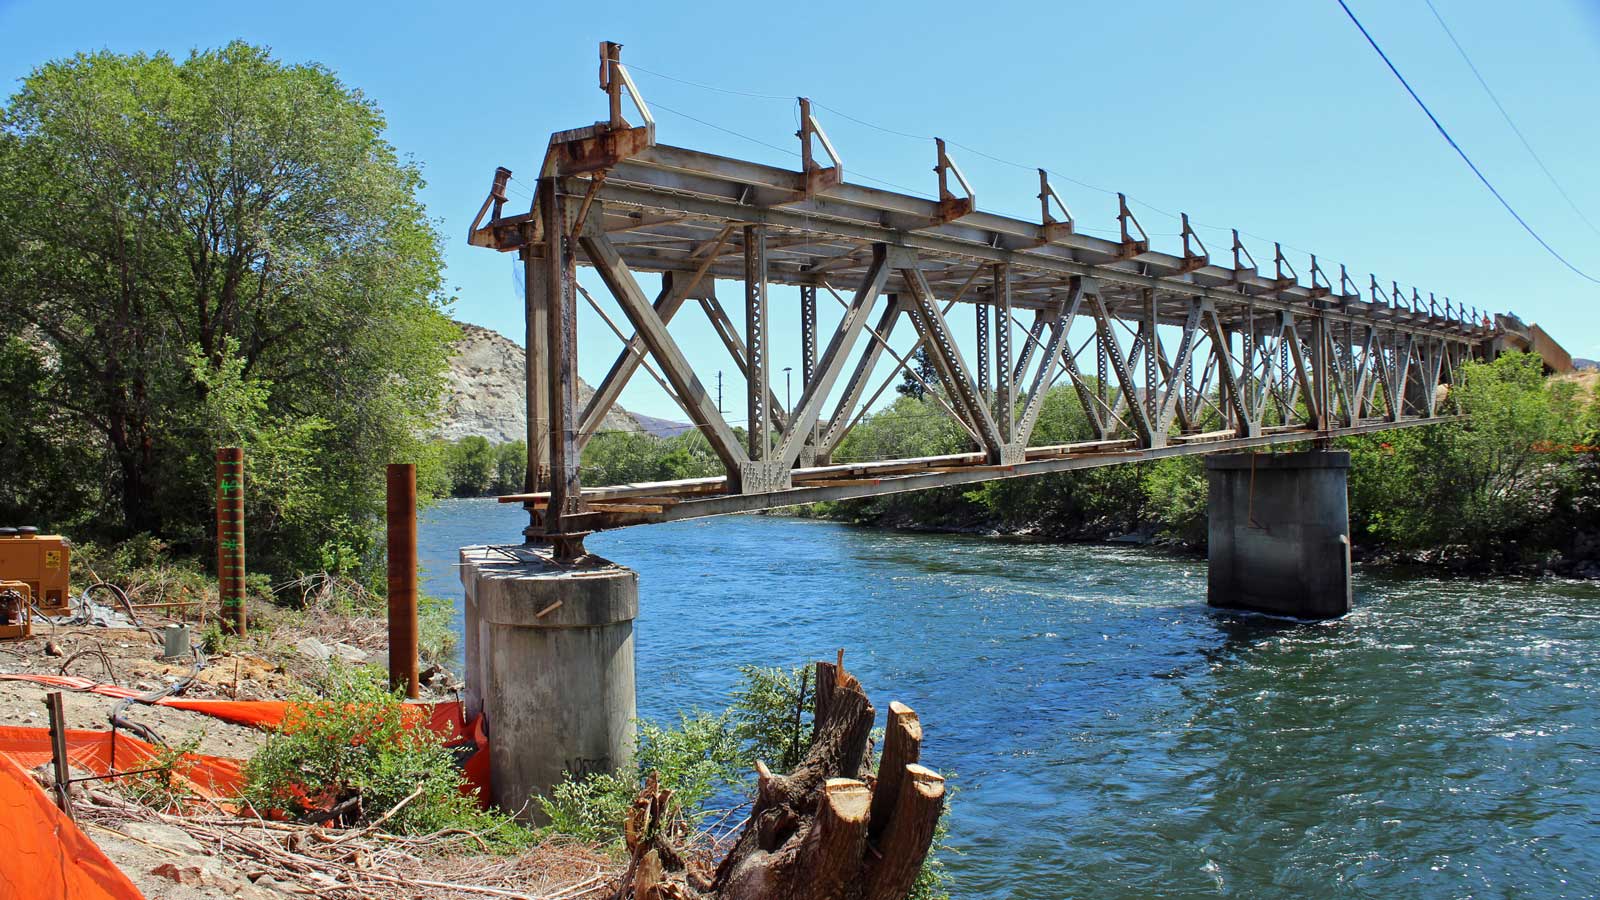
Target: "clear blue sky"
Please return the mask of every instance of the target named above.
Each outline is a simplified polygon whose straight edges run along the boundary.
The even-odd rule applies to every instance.
[[[944,137],[1222,226],[1234,226],[1347,265],[1365,285],[1366,272],[1541,323],[1576,355],[1600,358],[1600,288],[1566,271],[1519,228],[1450,150],[1332,0],[1084,3],[809,3],[510,4],[334,3],[200,4],[0,0],[0,75],[9,90],[36,64],[83,49],[185,52],[239,38],[269,46],[286,61],[319,60],[377,100],[388,115],[390,140],[425,168],[427,209],[442,222],[456,316],[520,337],[522,324],[510,257],[465,245],[464,234],[498,164],[531,176],[550,132],[593,122],[606,111],[596,84],[596,42],[617,39],[659,121],[659,141],[795,167],[793,156],[693,122],[675,110],[782,147],[793,147],[794,103],[714,92],[650,74],[785,98],[802,95],[892,130]],[[1455,33],[1539,153],[1590,220],[1600,224],[1600,4],[1590,0],[1434,0]],[[1600,276],[1600,239],[1550,186],[1473,78],[1422,0],[1347,0],[1435,112],[1518,210],[1575,264]],[[818,110],[854,181],[864,175],[932,191],[932,142],[887,134]],[[1033,217],[1036,175],[953,149],[977,191],[980,208]],[[1056,185],[1084,226],[1114,228],[1115,198],[1065,182]],[[582,374],[592,382],[606,369],[618,342],[587,312],[582,322]],[[683,418],[642,376],[623,401],[644,413]],[[1134,210],[1160,247],[1175,247],[1176,221],[1144,206]],[[711,332],[689,321],[681,338],[692,352],[711,352]],[[776,368],[797,363],[788,339],[773,351]],[[1201,231],[1215,257],[1227,251],[1225,233]],[[1270,261],[1271,245],[1255,241],[1255,258]]]

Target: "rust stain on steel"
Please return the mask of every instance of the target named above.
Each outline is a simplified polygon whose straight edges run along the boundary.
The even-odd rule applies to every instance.
[[[246,629],[245,588],[244,459],[242,447],[224,447],[216,450],[216,516],[217,572],[221,621],[230,634],[243,635]]]
[[[403,688],[408,699],[417,699],[419,695],[418,652],[418,615],[416,489],[414,464],[390,464],[387,468],[387,599],[389,654],[389,681],[391,690]]]

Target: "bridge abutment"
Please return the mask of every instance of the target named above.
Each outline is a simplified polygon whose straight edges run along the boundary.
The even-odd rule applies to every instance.
[[[633,621],[638,612],[637,573],[592,556],[577,565],[555,565],[547,549],[534,547],[500,548],[476,546],[460,550],[465,598],[466,711],[469,716],[483,712],[489,733],[492,800],[501,808],[537,822],[544,820],[530,799],[548,795],[568,771],[577,776],[617,769],[632,757],[636,713]]]
[[[1221,454],[1206,457],[1209,486],[1209,544],[1208,603],[1212,606],[1308,618],[1331,618],[1348,612],[1352,603],[1347,481],[1350,454],[1344,451],[1317,450],[1307,452],[1272,454]]]

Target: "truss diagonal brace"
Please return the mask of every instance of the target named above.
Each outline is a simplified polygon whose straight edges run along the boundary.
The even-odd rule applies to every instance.
[[[976,386],[932,291],[921,270],[915,267],[915,258],[906,250],[904,258],[894,261],[899,265],[902,276],[910,287],[914,304],[913,322],[918,323],[926,340],[927,350],[950,391],[958,409],[964,408],[992,460],[999,463],[1004,446],[1000,438],[998,427],[987,406],[977,394]]]
[[[626,343],[609,371],[596,388],[580,417],[581,424],[577,441],[580,448],[586,445],[600,427],[605,417],[614,407],[623,390],[643,362],[647,350],[644,339],[636,332]],[[662,290],[652,306],[663,324],[670,322],[687,298],[687,287],[692,279],[685,273],[668,273],[664,274]]]
[[[887,248],[881,243],[873,246],[873,259],[864,279],[844,313],[834,334],[821,358],[813,381],[805,386],[798,409],[792,414],[790,424],[783,434],[779,455],[782,466],[791,467],[798,458],[820,415],[822,407],[866,324],[872,308],[887,282],[889,272]]]
[[[646,297],[638,282],[609,239],[592,223],[583,233],[581,241],[586,254],[627,316],[661,366],[672,387],[685,402],[695,419],[694,423],[705,435],[727,470],[731,479],[735,479],[749,457],[735,434],[717,409],[715,402],[694,373],[687,359]]]
[[[1100,335],[1100,341],[1116,374],[1129,414],[1130,422],[1143,446],[1150,447],[1156,445],[1156,436],[1139,396],[1139,389],[1129,365],[1128,359],[1123,354],[1113,326],[1113,320],[1100,293],[1092,293],[1091,309]]]
[[[1177,411],[1176,402],[1189,372],[1189,366],[1200,318],[1202,301],[1193,299],[1186,319],[1176,358],[1168,370],[1166,377],[1168,386],[1161,400],[1156,423],[1156,429],[1163,433],[1170,429],[1173,418]],[[1156,351],[1164,364],[1164,357],[1158,345]]]
[[[1030,439],[1043,405],[1045,395],[1055,380],[1064,353],[1070,354],[1069,335],[1072,324],[1086,291],[1098,289],[1093,279],[1073,278],[1070,296],[1065,300],[1050,327],[1051,333],[1031,386],[1025,407],[1016,427],[1017,440],[1024,448]]]

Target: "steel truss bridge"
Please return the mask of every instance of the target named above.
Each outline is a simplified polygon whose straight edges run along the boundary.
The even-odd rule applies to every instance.
[[[653,119],[613,44],[601,44],[600,84],[610,100],[607,121],[551,135],[530,212],[506,215],[508,170],[501,168],[469,231],[471,244],[519,254],[525,266],[529,472],[526,493],[502,498],[532,511],[528,537],[553,542],[561,556],[582,553],[582,536],[599,529],[963,484],[1144,460],[1333,438],[1442,421],[1439,401],[1464,360],[1487,353],[1494,331],[1480,314],[1370,279],[1365,295],[1342,267],[1331,277],[1312,255],[1299,274],[1279,246],[1265,272],[1237,239],[1218,263],[1182,216],[1181,249],[1157,250],[1119,195],[1118,240],[1085,235],[1041,169],[1037,222],[981,212],[969,183],[940,140],[935,143],[937,201],[848,183],[840,156],[802,98],[799,172],[656,143]],[[641,367],[663,385],[720,458],[725,476],[606,487],[582,487],[578,457]],[[927,395],[970,435],[970,453],[835,465],[830,458],[884,389],[909,371],[918,348],[933,365]],[[699,369],[668,329],[691,302],[707,315],[746,385],[746,434],[737,434],[707,390]],[[798,286],[801,330],[802,367],[802,393],[791,410],[779,403],[770,382],[769,286]],[[624,346],[586,406],[577,405],[576,325],[580,295],[624,338]],[[1036,446],[1032,439],[1047,390],[1069,383],[1095,435],[1084,443]],[[627,334],[576,281],[578,265],[594,267],[633,333]],[[743,333],[717,293],[717,281],[737,282]],[[916,335],[912,353],[893,350],[890,337],[909,327]],[[818,306],[842,308],[832,330],[822,326]],[[647,292],[638,273],[659,273],[660,291]],[[957,316],[973,318],[970,338],[951,327]]]

